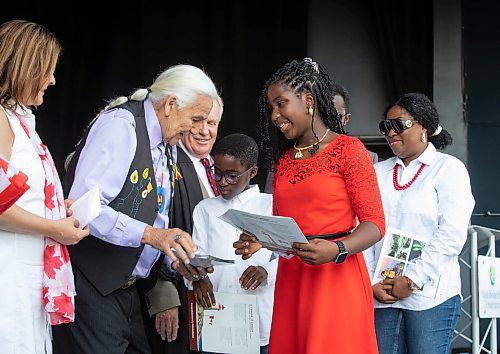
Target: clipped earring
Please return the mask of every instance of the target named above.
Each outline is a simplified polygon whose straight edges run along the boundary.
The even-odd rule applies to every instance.
[[[422,132],[421,137],[421,142],[424,143],[428,140],[427,139],[425,132]]]
[[[309,115],[313,115],[313,110],[312,106],[309,106],[308,109],[308,113]]]

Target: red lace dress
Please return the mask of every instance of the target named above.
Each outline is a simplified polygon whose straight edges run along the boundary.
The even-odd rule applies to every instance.
[[[274,307],[270,339],[270,354],[321,354],[332,353],[363,354],[378,353],[374,325],[374,309],[371,283],[362,253],[348,256],[344,263],[338,265],[332,262],[321,265],[310,265],[303,263],[299,257],[294,257],[289,260],[280,257],[276,282]],[[371,157],[358,139],[339,134],[322,152],[306,160],[292,160],[288,151],[278,162],[274,182],[274,215],[293,217],[305,235],[314,235],[338,233],[353,229],[356,225],[356,215],[360,222],[370,221],[376,224],[383,234],[385,230],[384,216],[379,189]]]

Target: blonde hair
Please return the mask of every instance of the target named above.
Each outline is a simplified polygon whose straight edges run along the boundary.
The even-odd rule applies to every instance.
[[[0,25],[0,104],[9,106],[13,110],[19,104],[26,106],[26,100],[35,97],[45,82],[53,73],[62,49],[54,34],[43,26],[35,23],[22,20],[13,20]],[[11,99],[14,101],[12,108],[7,101]]]

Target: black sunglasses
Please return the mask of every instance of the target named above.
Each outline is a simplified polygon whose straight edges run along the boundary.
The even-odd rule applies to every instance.
[[[395,134],[399,134],[406,130],[410,128],[416,123],[419,123],[415,120],[411,119],[407,119],[403,120],[398,118],[394,119],[390,119],[384,120],[379,123],[379,129],[381,133],[381,134],[386,135],[392,130]]]

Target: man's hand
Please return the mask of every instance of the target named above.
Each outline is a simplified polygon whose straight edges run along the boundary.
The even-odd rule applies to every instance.
[[[255,253],[262,248],[262,245],[260,244],[255,236],[251,236],[244,233],[240,235],[240,239],[232,244],[235,249],[235,255],[241,255],[244,260],[248,259]]]
[[[267,280],[268,273],[263,267],[259,266],[255,267],[256,266],[249,266],[240,277],[240,283],[242,288],[248,290],[255,290],[263,283]]]
[[[189,264],[189,257],[194,257],[196,247],[190,235],[178,228],[166,229],[162,229],[154,228],[148,225],[145,230],[142,238],[141,243],[148,244],[157,249],[163,252],[174,262],[178,259],[171,250],[173,247],[179,257],[185,264]]]
[[[168,342],[176,340],[179,326],[178,307],[174,307],[161,312],[160,312],[155,315],[155,326],[158,333],[164,341],[166,338]]]
[[[216,303],[215,296],[213,292],[213,285],[208,277],[198,281],[193,282],[193,290],[195,299],[197,303],[205,308],[209,308]]]

